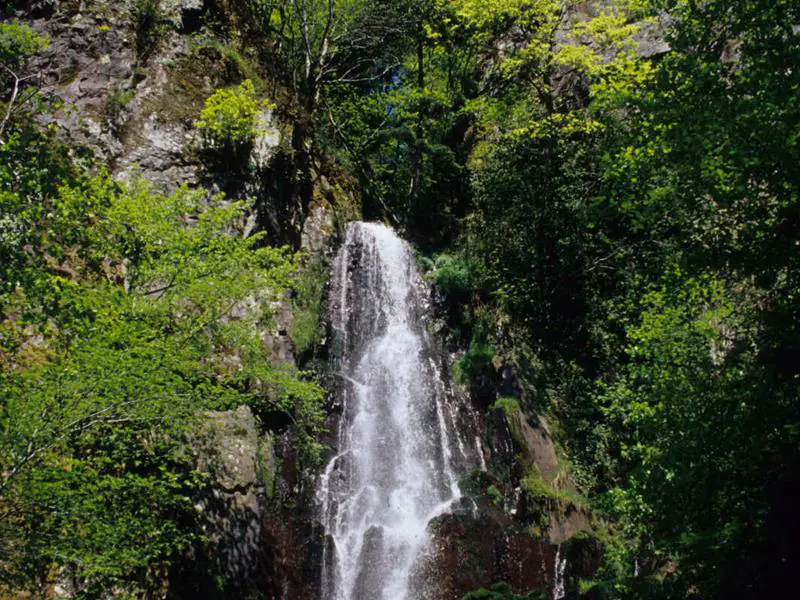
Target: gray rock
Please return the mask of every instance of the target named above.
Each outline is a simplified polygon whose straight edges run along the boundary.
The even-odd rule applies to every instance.
[[[187,160],[186,148],[196,141],[196,133],[181,123],[160,123],[157,114],[152,113],[137,125],[138,130],[136,142],[126,145],[123,156],[118,160],[115,176],[119,179],[127,179],[134,175],[140,175],[152,183],[159,189],[166,192],[172,192],[184,183],[192,187],[198,184],[198,165]]]
[[[280,144],[280,132],[274,122],[272,109],[265,109],[258,114],[256,128],[256,137],[251,155],[251,162],[258,168],[266,168],[276,149]]]
[[[214,487],[229,493],[249,491],[258,484],[257,457],[259,442],[255,419],[249,407],[241,406],[234,411],[216,412],[209,412],[205,433],[207,439],[204,445],[205,450],[201,458],[201,468],[208,471],[213,477]]]
[[[161,4],[161,8],[165,17],[176,29],[185,31],[193,29],[190,24],[195,19],[202,14],[204,8],[204,4],[203,0],[162,0]]]
[[[50,47],[30,65],[40,73],[45,91],[65,100],[65,108],[46,118],[66,130],[73,140],[93,149],[98,158],[108,164],[117,179],[127,179],[137,174],[150,181],[161,191],[172,192],[184,183],[194,186],[199,182],[197,162],[188,150],[196,143],[197,133],[192,127],[192,119],[198,115],[202,101],[212,90],[210,79],[204,75],[193,77],[191,89],[187,92],[186,73],[174,66],[191,62],[186,36],[169,33],[161,40],[146,65],[137,65],[133,47],[134,35],[125,3],[106,3],[100,14],[79,13],[72,17],[61,14],[56,18],[30,21],[33,27],[50,38]],[[174,0],[173,5],[181,10],[202,7],[202,0]],[[184,95],[176,94],[176,89],[184,90]]]
[[[330,209],[324,205],[319,205],[310,209],[309,214],[304,223],[301,235],[301,248],[307,252],[313,258],[320,258],[330,251],[332,244],[332,239],[335,233],[335,227],[333,215]]]
[[[44,92],[62,97],[67,107],[49,118],[70,132],[75,140],[93,148],[101,159],[111,161],[122,152],[122,145],[115,135],[112,114],[116,108],[112,104],[120,99],[118,93],[131,88],[134,74],[134,57],[126,21],[123,16],[103,17],[78,14],[73,19],[59,18],[38,20],[31,23],[34,29],[50,37],[50,47],[31,63],[31,68],[40,74]]]
[[[149,63],[145,78],[136,86],[134,98],[127,108],[127,119],[122,129],[123,149],[115,163],[114,176],[119,179],[127,179],[134,175],[140,175],[161,190],[170,193],[185,183],[192,187],[199,184],[199,164],[190,149],[198,142],[198,133],[192,126],[192,116],[198,116],[202,99],[211,94],[211,82],[207,79],[201,80],[194,100],[198,106],[185,106],[188,99],[174,94],[175,85],[186,85],[181,79],[184,75],[173,66],[188,59],[189,49],[183,36],[173,34],[165,40]],[[180,111],[174,108],[176,103],[180,104]]]
[[[666,53],[670,51],[670,44],[665,40],[664,29],[669,25],[667,17],[663,17],[656,22],[647,22],[641,23],[639,29],[634,36],[637,46],[637,54],[642,57],[648,58],[658,56]]]
[[[270,438],[260,438],[256,420],[249,407],[241,406],[235,410],[220,412],[212,411],[207,413],[207,421],[198,441],[199,467],[211,476],[211,491],[194,506],[211,545],[205,552],[229,581],[244,581],[254,576],[262,555],[262,530],[266,509],[265,482],[271,487],[276,465]]]
[[[273,315],[273,326],[270,331],[264,330],[261,337],[263,346],[270,351],[271,359],[276,363],[296,366],[294,354],[294,345],[288,333],[294,320],[291,302],[288,295],[282,299],[271,303],[270,308]]]

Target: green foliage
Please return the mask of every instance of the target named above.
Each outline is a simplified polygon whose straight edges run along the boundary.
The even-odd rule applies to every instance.
[[[344,162],[361,175],[366,195],[365,213],[387,217],[441,252],[431,276],[446,293],[468,347],[453,373],[462,381],[485,379],[495,352],[515,357],[525,391],[560,424],[558,432],[582,480],[591,486],[594,508],[616,522],[608,540],[610,568],[600,585],[609,593],[634,597],[741,597],[791,579],[792,568],[779,558],[796,554],[796,546],[781,529],[797,496],[797,414],[789,406],[797,394],[798,259],[793,251],[797,220],[797,85],[798,32],[788,24],[800,21],[796,3],[738,1],[726,3],[665,0],[586,4],[582,11],[567,10],[567,2],[457,1],[419,5],[419,35],[411,29],[402,64],[389,81],[335,88],[330,96],[334,143],[344,137]],[[635,41],[644,26],[651,36],[656,16],[670,48],[655,60],[638,55]],[[550,502],[578,502],[531,472],[524,479],[529,494]],[[629,576],[634,556],[642,568],[639,577]]]
[[[360,64],[341,64],[341,58],[346,57],[356,61],[370,57],[370,50],[377,55],[383,51],[379,46],[389,40],[379,37],[395,35],[390,26],[385,26],[380,18],[395,11],[392,2],[366,2],[362,0],[311,0],[301,3],[285,0],[266,2],[262,0],[245,0],[241,17],[250,35],[260,36],[265,33],[276,41],[279,51],[275,57],[281,61],[281,71],[287,86],[293,93],[296,102],[310,114],[316,109],[321,96],[323,86],[336,80],[340,74],[348,78],[356,78]],[[365,55],[353,55],[359,47],[365,51]]]
[[[270,106],[267,102],[257,98],[254,86],[251,80],[245,80],[236,88],[219,89],[206,100],[199,119],[193,124],[202,132],[204,150],[212,154],[219,162],[232,166],[246,164],[258,131],[258,114]]]
[[[453,0],[282,2],[236,0],[219,4],[221,28],[242,36],[209,43],[246,82],[209,97],[197,123],[211,166],[234,170],[246,165],[255,135],[265,72],[294,123],[287,180],[308,201],[314,175],[359,179],[366,217],[392,221],[436,258],[431,275],[446,295],[454,342],[468,348],[453,369],[458,381],[490,389],[496,356],[513,358],[526,398],[535,399],[590,491],[586,501],[522,464],[524,493],[543,505],[590,504],[609,524],[602,537],[607,557],[592,590],[614,598],[753,597],[775,595],[796,575],[797,536],[793,535],[800,468],[798,413],[800,273],[797,251],[800,91],[800,13],[795,0],[710,2],[655,0],[590,3]],[[27,108],[10,116],[0,151],[0,315],[2,508],[0,568],[30,579],[65,562],[99,588],[132,579],[145,593],[176,554],[201,541],[188,499],[204,485],[187,453],[187,431],[201,410],[250,404],[267,427],[292,422],[306,463],[320,453],[313,436],[322,417],[322,393],[304,374],[276,367],[266,356],[256,331],[269,319],[268,305],[287,285],[295,289],[292,338],[299,352],[312,351],[319,334],[324,268],[300,270],[287,251],[264,246],[264,238],[231,236],[247,205],[210,202],[186,189],[165,198],[139,183],[121,186],[100,173],[87,176],[87,161],[36,125]],[[15,69],[47,43],[23,24],[0,24],[0,61]],[[155,48],[163,21],[157,0],[138,0],[132,5],[139,61]],[[634,37],[651,36],[655,16],[668,43],[656,59],[638,56]],[[524,418],[517,401],[503,397],[494,404],[515,419]],[[502,585],[467,598],[521,598]],[[117,112],[125,98],[112,92],[108,112]],[[480,485],[496,504],[502,500],[497,487]],[[144,544],[134,545],[136,530],[148,532]]]
[[[489,590],[482,588],[476,591],[471,592],[465,595],[462,600],[543,600],[548,597],[544,592],[534,591],[526,595],[520,595],[514,594],[510,585],[506,583],[497,583]]]
[[[455,380],[463,385],[469,385],[477,382],[482,378],[488,375],[491,367],[491,362],[495,355],[495,348],[480,335],[476,334],[472,339],[468,348],[455,362],[453,370],[453,376]]]
[[[261,234],[246,238],[237,230],[248,203],[225,201],[183,188],[165,197],[140,180],[120,185],[103,174],[89,172],[55,137],[31,124],[14,122],[8,142],[1,147],[0,192],[4,216],[0,250],[3,254],[0,296],[0,474],[0,582],[25,587],[47,576],[54,566],[63,567],[80,584],[82,597],[95,597],[118,585],[146,596],[161,588],[169,566],[191,547],[205,543],[194,506],[209,484],[198,470],[193,437],[205,410],[251,405],[265,427],[283,428],[291,422],[304,466],[320,457],[316,433],[322,419],[322,391],[303,374],[272,363],[259,335],[270,319],[269,307],[290,284],[297,265],[287,249],[265,246]]]
[[[504,498],[502,493],[496,486],[492,484],[485,490],[490,499],[493,504],[498,507],[502,507]]]
[[[135,48],[136,58],[139,63],[145,62],[155,49],[165,30],[165,22],[160,0],[129,0],[129,9],[135,36]]]
[[[16,69],[24,59],[35,54],[48,46],[47,38],[37,33],[27,25],[15,22],[1,22],[0,27],[0,62],[12,70]],[[1,77],[6,77],[8,73],[3,73]]]
[[[462,257],[445,254],[441,254],[436,257],[431,277],[443,291],[449,294],[467,294],[480,288],[479,276],[476,272],[476,264]]]
[[[27,25],[9,21],[0,23],[0,95],[0,146],[8,143],[7,132],[16,120],[25,120],[31,107],[43,107],[46,103],[46,97],[40,94],[36,84],[38,79],[34,74],[27,71],[26,66],[28,59],[46,47],[49,42],[47,38],[37,33]]]
[[[294,345],[296,353],[303,355],[312,350],[320,341],[324,334],[323,319],[325,307],[324,302],[324,294],[329,272],[327,264],[323,261],[317,260],[300,268],[293,284],[294,295],[292,301],[292,309],[293,320],[289,330],[289,334]]]
[[[511,416],[519,413],[520,409],[519,400],[515,398],[511,397],[501,397],[496,400],[494,404],[494,408],[498,408],[503,410],[505,414]]]

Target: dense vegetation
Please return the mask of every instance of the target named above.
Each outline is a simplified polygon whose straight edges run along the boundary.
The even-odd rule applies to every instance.
[[[273,364],[260,336],[270,319],[270,306],[291,284],[298,263],[288,248],[264,245],[263,233],[244,237],[241,231],[249,205],[182,188],[170,195],[161,194],[144,182],[114,183],[95,160],[68,147],[54,128],[41,127],[31,119],[32,111],[48,110],[47,99],[26,88],[27,103],[9,97],[9,116],[0,146],[0,365],[0,583],[45,592],[52,584],[55,566],[67,567],[81,597],[95,597],[124,581],[129,594],[137,596],[162,588],[170,566],[186,552],[207,543],[195,507],[209,483],[197,460],[205,411],[249,406],[266,429],[290,421],[305,464],[315,460],[319,450],[315,437],[322,415],[320,387],[284,365]],[[47,42],[22,25],[3,24],[0,53],[15,59]],[[219,131],[212,102],[202,116],[214,140]]]
[[[448,296],[453,343],[467,349],[456,370],[465,382],[492,379],[492,358],[516,363],[523,384],[522,409],[547,413],[559,424],[559,442],[573,462],[571,475],[604,527],[605,566],[587,587],[608,598],[759,598],[791,589],[798,553],[800,481],[800,296],[800,177],[800,7],[795,0],[633,0],[575,3],[564,0],[306,0],[302,2],[230,0],[208,15],[207,29],[237,52],[239,86],[214,95],[196,118],[216,169],[233,169],[252,144],[252,118],[260,105],[252,75],[271,81],[276,110],[291,121],[292,195],[306,211],[322,178],[358,188],[364,217],[385,219],[405,231],[432,260],[434,277]],[[192,490],[204,485],[191,457],[191,418],[205,409],[249,404],[264,414],[290,412],[310,454],[320,398],[316,387],[268,362],[253,329],[264,313],[229,320],[231,307],[258,292],[268,297],[289,285],[293,262],[287,251],[269,247],[263,238],[231,235],[246,205],[207,199],[186,189],[166,198],[140,183],[113,184],[98,165],[25,117],[49,109],[43,97],[17,98],[23,60],[46,43],[21,25],[5,24],[0,34],[7,115],[0,126],[0,319],[1,403],[0,569],[10,583],[41,578],[52,565],[73,565],[101,586],[131,574],[144,587],[186,546],[201,541],[192,521]],[[148,52],[153,52],[155,27],[138,24]],[[469,597],[516,597],[503,585]],[[145,544],[135,533],[157,531]]]

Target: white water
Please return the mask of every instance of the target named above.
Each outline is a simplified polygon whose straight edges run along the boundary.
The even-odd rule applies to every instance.
[[[565,574],[567,562],[566,555],[562,555],[560,544],[557,548],[554,564],[554,573],[553,600],[561,600],[566,596],[565,579]]]
[[[414,568],[428,541],[427,526],[431,519],[447,511],[460,496],[457,478],[469,464],[483,460],[477,439],[473,449],[458,436],[457,410],[435,360],[426,326],[426,286],[417,272],[413,252],[391,229],[377,224],[353,223],[333,266],[330,312],[341,384],[337,399],[341,411],[336,439],[337,455],[331,460],[320,479],[318,491],[322,522],[334,541],[333,556],[323,557],[322,587],[324,600],[404,600],[417,598],[411,582]]]

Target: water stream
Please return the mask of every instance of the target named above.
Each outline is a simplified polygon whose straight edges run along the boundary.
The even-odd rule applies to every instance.
[[[317,492],[322,522],[334,542],[323,562],[323,600],[410,600],[418,598],[413,587],[413,570],[428,541],[427,526],[431,519],[447,511],[460,497],[458,478],[470,467],[480,466],[480,450],[459,437],[458,408],[438,366],[434,345],[425,325],[428,321],[427,288],[417,270],[413,251],[390,229],[379,224],[353,223],[335,260],[331,279],[330,318],[334,333],[333,347],[340,383],[336,401],[340,412],[333,456],[320,479]]]

